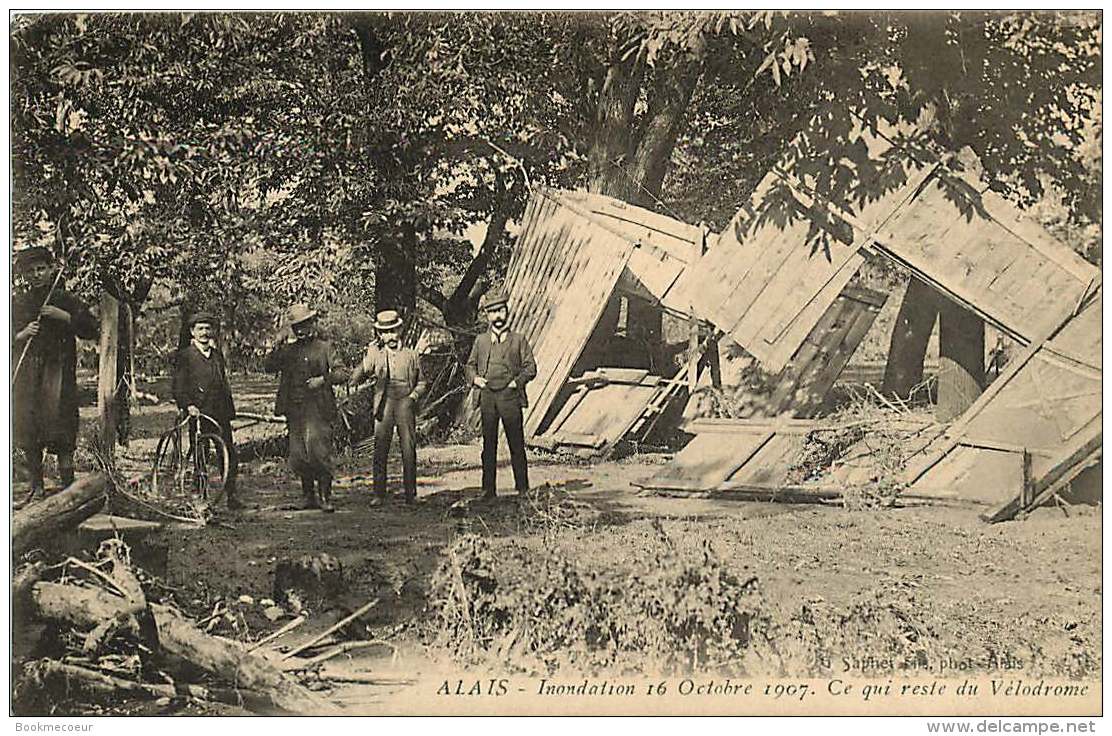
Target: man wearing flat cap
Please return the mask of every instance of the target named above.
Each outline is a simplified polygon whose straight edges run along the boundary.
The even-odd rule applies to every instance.
[[[329,344],[316,335],[317,312],[298,302],[289,308],[285,321],[288,329],[283,342],[273,349],[265,361],[265,370],[281,375],[274,413],[286,416],[289,441],[288,463],[291,469],[301,480],[305,508],[334,512],[331,493],[334,472],[332,460],[332,426],[337,410],[333,386],[345,382],[348,372],[334,365]]]
[[[87,307],[75,296],[55,285],[58,272],[51,250],[36,245],[15,254],[15,270],[27,284],[27,288],[12,298],[12,318],[13,340],[11,348],[13,444],[25,453],[30,479],[29,499],[44,492],[43,460],[44,450],[57,455],[59,477],[63,487],[73,483],[75,473],[73,456],[78,432],[78,403],[76,379],[76,338],[91,340],[97,338],[99,331],[97,322]]]
[[[412,504],[416,499],[416,428],[417,404],[427,388],[415,349],[403,347],[401,339],[402,320],[396,310],[385,310],[377,314],[375,325],[381,345],[371,344],[363,360],[353,373],[350,382],[356,386],[365,376],[375,381],[373,400],[375,416],[373,472],[374,497],[371,504],[376,505],[383,503],[387,497],[386,487],[388,454],[396,427],[402,458],[404,500]]]
[[[523,426],[523,409],[528,406],[526,384],[536,376],[536,366],[530,346],[523,335],[509,329],[508,296],[503,289],[495,289],[484,295],[480,302],[480,309],[484,314],[489,328],[476,336],[466,367],[467,373],[479,396],[483,440],[482,461],[482,486],[484,499],[494,499],[496,492],[498,425],[501,420],[510,451],[515,487],[519,492],[528,491],[529,485]]]
[[[174,371],[172,392],[178,408],[192,417],[203,415],[210,417],[218,424],[221,436],[228,449],[228,470],[225,486],[227,506],[231,509],[242,508],[237,493],[238,458],[233,437],[231,423],[236,411],[222,353],[216,343],[216,328],[218,323],[213,315],[205,311],[198,311],[185,320],[191,342],[178,352]],[[197,430],[207,429],[198,425]]]

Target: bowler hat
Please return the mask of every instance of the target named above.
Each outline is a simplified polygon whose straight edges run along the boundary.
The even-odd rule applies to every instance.
[[[14,252],[13,257],[15,266],[17,270],[22,271],[29,269],[31,265],[40,262],[53,262],[53,255],[49,248],[42,246],[32,246],[27,248]]]
[[[400,316],[396,310],[385,310],[377,313],[375,324],[375,329],[381,331],[389,331],[397,329],[401,327],[403,322]]]
[[[508,304],[508,296],[506,292],[503,288],[494,288],[485,293],[480,301],[480,309],[484,311],[500,306]]]
[[[313,318],[317,316],[317,311],[310,309],[305,303],[295,303],[287,310],[286,320],[289,325],[295,325]]]
[[[203,310],[191,314],[187,319],[186,324],[187,328],[191,328],[197,324],[202,323],[207,323],[214,326],[218,324],[218,321],[211,312]]]

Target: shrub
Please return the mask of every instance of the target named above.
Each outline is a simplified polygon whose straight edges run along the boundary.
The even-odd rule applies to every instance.
[[[694,670],[742,673],[755,627],[762,626],[757,578],[740,579],[726,570],[708,542],[703,543],[698,555],[682,557],[658,527],[663,542],[637,574],[584,564],[551,554],[544,556],[508,541],[496,544],[475,535],[464,535],[450,545],[432,580],[430,595],[432,645],[469,664],[493,660],[513,670],[553,673],[563,668],[583,673],[644,671],[664,674]]]

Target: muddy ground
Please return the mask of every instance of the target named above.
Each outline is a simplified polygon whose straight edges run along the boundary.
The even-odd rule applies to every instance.
[[[936,506],[851,511],[835,506],[797,505],[644,495],[634,484],[654,473],[667,456],[649,455],[591,465],[565,458],[531,454],[531,481],[565,490],[581,512],[572,520],[539,519],[509,490],[496,504],[458,503],[479,496],[479,446],[475,444],[419,448],[419,503],[371,507],[370,454],[341,455],[334,514],[283,508],[297,499],[298,488],[280,459],[254,460],[241,468],[241,495],[249,508],[218,516],[219,524],[198,528],[166,527],[156,538],[169,549],[164,581],[182,605],[200,613],[219,601],[251,597],[234,628],[217,628],[223,634],[254,640],[284,623],[258,616],[258,600],[273,597],[273,573],[278,560],[326,552],[341,562],[347,591],[339,606],[351,610],[374,597],[382,600],[366,620],[375,634],[399,647],[392,660],[385,649],[365,653],[366,664],[380,672],[409,673],[444,661],[444,653],[426,647],[428,583],[446,545],[460,534],[471,533],[635,574],[653,561],[662,533],[678,546],[695,548],[706,539],[734,573],[758,578],[764,614],[787,637],[798,636],[800,626],[814,626],[817,636],[837,639],[841,649],[824,671],[884,674],[895,654],[928,650],[930,668],[985,673],[997,671],[1005,660],[1018,664],[1027,673],[1087,678],[1099,676],[1101,664],[1101,507],[1045,508],[1020,521],[988,526],[978,518],[978,509]],[[121,456],[138,467],[153,447],[151,437],[170,425],[174,410],[165,402],[136,412],[136,441]],[[256,378],[236,385],[240,410],[267,411],[271,397],[269,382]],[[391,689],[346,688],[336,696],[371,713],[389,698]],[[504,448],[498,485],[508,489],[511,481]],[[399,484],[398,457],[391,460],[391,485]],[[145,388],[165,397],[164,383]],[[329,618],[317,610],[318,631]],[[275,432],[273,426],[247,432]]]

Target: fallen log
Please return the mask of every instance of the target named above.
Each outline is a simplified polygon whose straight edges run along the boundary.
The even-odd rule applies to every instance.
[[[72,529],[102,509],[106,501],[107,478],[103,473],[95,473],[83,477],[57,494],[32,503],[13,514],[11,525],[12,555],[16,558],[45,538],[64,530]]]
[[[244,704],[244,698],[234,691],[191,684],[173,684],[145,683],[111,675],[89,668],[47,659],[28,662],[23,669],[23,686],[37,688],[51,692],[78,692],[87,696],[117,699],[122,695],[129,695],[146,699],[187,697],[202,702],[217,702],[239,706]]]
[[[38,561],[26,565],[18,570],[12,579],[12,602],[13,608],[18,609],[25,605],[30,603],[30,594],[33,585],[41,580],[48,568],[45,562]]]
[[[339,713],[339,707],[298,684],[263,656],[250,652],[239,643],[210,636],[197,629],[194,624],[168,607],[152,604],[150,608],[157,631],[158,646],[166,653],[186,661],[236,688],[255,691],[267,697],[274,707],[297,714],[320,714]],[[46,619],[62,622],[89,630],[127,609],[127,600],[103,590],[41,581],[32,588],[32,597],[38,614]]]

